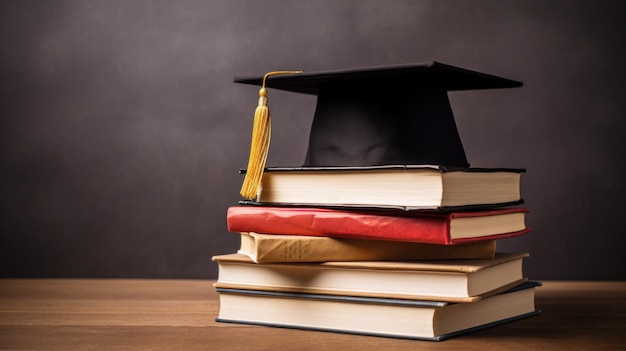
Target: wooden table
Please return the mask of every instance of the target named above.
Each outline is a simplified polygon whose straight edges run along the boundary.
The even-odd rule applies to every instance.
[[[363,336],[219,323],[213,321],[218,312],[218,298],[212,286],[212,281],[190,280],[23,279],[2,279],[0,283],[0,350],[128,350],[132,349],[169,350],[366,350],[507,350],[626,350],[626,282],[545,282],[543,287],[538,288],[536,302],[543,313],[538,316],[437,343]]]

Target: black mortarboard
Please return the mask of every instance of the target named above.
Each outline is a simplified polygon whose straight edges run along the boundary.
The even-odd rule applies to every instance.
[[[354,166],[431,164],[458,167],[469,167],[448,99],[447,91],[520,87],[520,82],[460,68],[436,62],[403,65],[268,76],[265,87],[293,92],[318,95],[317,104],[309,139],[309,144],[304,166],[320,167],[333,166]],[[235,82],[262,86],[264,77],[235,78]]]
[[[379,67],[277,75],[246,78],[236,77],[235,82],[300,93],[317,95],[317,103],[310,134],[307,154],[303,166],[309,167],[398,165],[432,164],[453,167],[469,167],[448,98],[447,91],[521,87],[520,82],[460,68],[436,62]]]

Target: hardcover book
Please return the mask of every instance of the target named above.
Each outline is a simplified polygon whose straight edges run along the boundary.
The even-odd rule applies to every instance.
[[[377,297],[388,297],[408,299],[459,302],[471,302],[518,284],[526,280],[522,271],[522,262],[529,254],[497,253],[494,259],[480,260],[415,261],[363,261],[308,263],[275,263],[257,264],[245,255],[233,254],[214,256],[213,260],[218,263],[218,277],[215,287],[254,290]]]
[[[307,294],[217,288],[220,299],[220,311],[215,321],[300,329],[357,334],[374,336],[439,341],[531,316],[540,313],[534,306],[535,289],[540,283],[528,282],[503,293],[472,303],[452,303],[436,301],[428,301]]]
[[[311,167],[289,168],[269,168],[264,172],[256,200],[258,203],[281,204],[333,205],[365,207],[386,207],[406,209],[447,209],[479,207],[496,207],[521,203],[520,182],[523,169],[449,168],[434,166],[391,166],[354,167]]]
[[[416,260],[484,259],[493,258],[496,250],[496,240],[489,240],[457,245],[443,245],[376,240],[367,240],[298,235],[277,235],[241,232],[240,235],[241,241],[239,253],[247,256],[256,263],[283,262],[322,262],[329,261]]]
[[[296,207],[263,206],[247,205],[249,206],[231,206],[227,212],[227,222],[228,230],[234,232],[253,232],[266,234],[301,235],[361,239],[370,239],[438,244],[446,245],[503,238],[522,235],[530,231],[525,224],[525,217],[528,212],[527,208],[507,208],[485,211],[440,212],[436,211],[370,211],[362,210]]]

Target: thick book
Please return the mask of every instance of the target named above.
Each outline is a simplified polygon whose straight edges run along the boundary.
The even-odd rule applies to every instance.
[[[437,211],[383,211],[295,207],[241,205],[230,207],[227,212],[227,222],[228,230],[234,232],[253,232],[266,234],[301,235],[414,242],[448,245],[467,242],[491,240],[522,235],[531,230],[525,225],[525,216],[529,211],[525,208],[508,208],[480,211],[441,212]]]
[[[247,256],[255,263],[284,262],[315,262],[338,261],[366,261],[417,260],[483,259],[490,259],[494,257],[496,249],[496,240],[489,240],[457,245],[444,245],[377,240],[368,240],[299,235],[278,235],[241,232],[240,237],[240,249],[236,252]]]
[[[476,301],[526,280],[522,271],[522,263],[528,253],[497,253],[493,259],[481,260],[406,261],[362,261],[307,263],[275,263],[257,264],[245,255],[233,254],[214,256],[213,260],[218,263],[218,278],[215,284],[215,288],[228,288],[254,290],[377,297],[458,302],[469,302]]]
[[[389,207],[409,210],[414,209],[449,209],[471,207],[492,207],[516,204],[523,202],[520,189],[521,175],[525,169],[493,168],[449,168],[425,165],[421,166],[328,167],[268,168],[264,173],[256,201],[260,203],[277,204],[295,204],[325,206]]]
[[[351,296],[288,293],[217,288],[220,300],[220,309],[216,321],[288,328],[388,337],[438,341],[514,321],[540,313],[535,306],[535,287],[541,284],[537,282],[527,282],[508,291],[471,303],[457,303],[379,298],[362,298]]]

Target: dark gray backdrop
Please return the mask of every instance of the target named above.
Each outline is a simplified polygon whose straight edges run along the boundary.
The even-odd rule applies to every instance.
[[[451,102],[470,164],[485,167],[526,167],[522,190],[531,214],[527,222],[535,230],[522,238],[500,240],[500,249],[531,252],[524,271],[533,279],[626,279],[622,223],[625,174],[623,164],[625,48],[624,1],[360,1],[204,1],[130,0],[0,1],[0,275],[7,277],[126,277],[207,278],[217,276],[210,256],[235,251],[239,237],[226,231],[225,213],[228,206],[236,204],[241,180],[236,170],[246,165],[251,121],[257,98],[257,88],[232,84],[234,75],[253,75],[276,69],[322,70],[435,60],[523,81],[523,89],[451,93]],[[299,165],[303,161],[315,98],[270,91],[274,131],[268,165]]]

